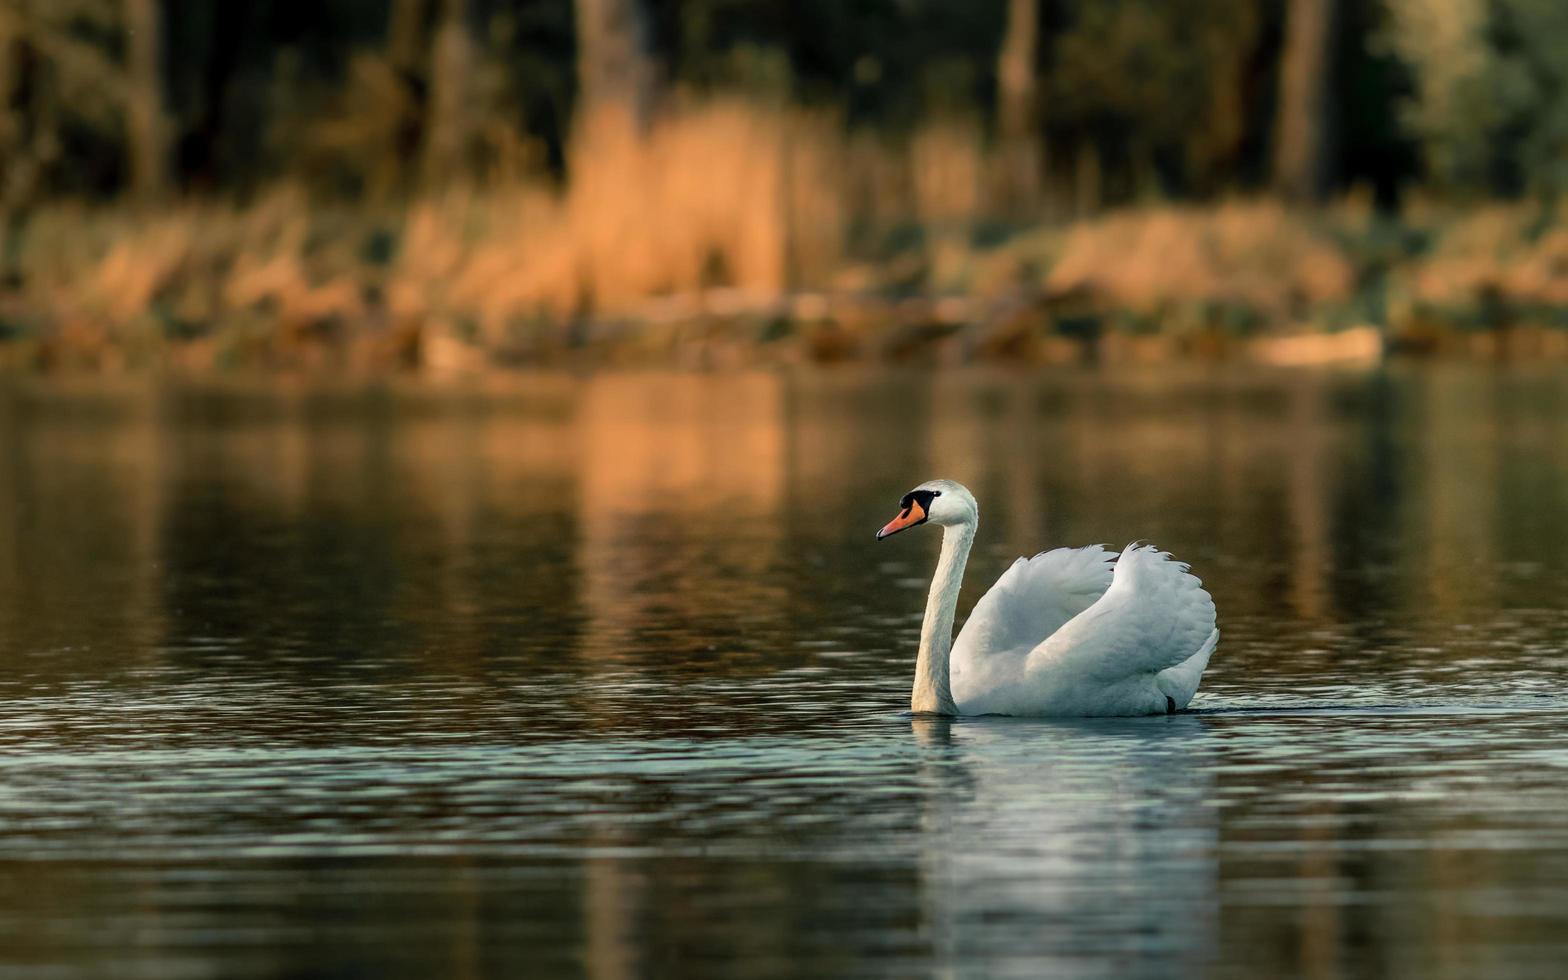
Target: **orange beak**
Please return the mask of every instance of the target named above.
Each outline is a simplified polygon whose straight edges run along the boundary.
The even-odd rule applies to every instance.
[[[927,518],[927,514],[918,501],[911,501],[910,507],[902,512],[878,531],[876,535],[876,540],[881,540],[900,531],[924,522]]]

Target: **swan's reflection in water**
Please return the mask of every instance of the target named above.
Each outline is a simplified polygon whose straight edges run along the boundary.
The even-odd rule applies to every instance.
[[[1563,711],[1459,708],[1446,711],[1264,710],[1125,720],[1051,721],[853,717],[836,733],[722,739],[571,743],[517,763],[555,794],[543,840],[595,840],[583,861],[581,951],[598,977],[644,976],[653,964],[679,964],[682,975],[723,976],[741,962],[755,975],[999,976],[1344,975],[1344,961],[1400,964],[1401,975],[1550,976],[1568,859],[1540,842],[1568,840],[1568,755],[1550,745]],[[1511,791],[1505,806],[1483,788],[1507,772]],[[561,900],[540,886],[537,908]],[[592,839],[588,827],[619,829]]]
[[[939,958],[957,967],[984,963],[987,976],[1162,976],[1185,973],[1211,961],[1217,939],[1217,816],[1212,807],[1212,759],[1203,720],[1191,715],[1170,718],[1042,723],[995,718],[961,720],[916,719],[911,723],[920,751],[921,818],[919,822],[922,908]]]
[[[1210,805],[1214,767],[1206,721],[1187,716],[1123,722],[1020,723],[997,719],[857,719],[858,738],[741,738],[717,742],[573,743],[523,766],[536,775],[551,774],[556,795],[579,799],[580,818],[558,811],[543,838],[588,834],[592,843],[581,867],[581,954],[589,976],[612,978],[644,975],[657,964],[679,964],[682,975],[724,975],[740,961],[755,975],[1161,976],[1204,966],[1214,960],[1218,932],[1217,815]]]

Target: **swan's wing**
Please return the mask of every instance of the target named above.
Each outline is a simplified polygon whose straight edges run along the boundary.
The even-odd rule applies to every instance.
[[[1028,656],[1028,672],[1054,673],[1060,681],[1106,685],[1138,675],[1145,675],[1182,667],[1169,678],[1185,689],[1189,673],[1200,675],[1217,638],[1215,606],[1199,579],[1188,572],[1188,566],[1151,546],[1129,546],[1115,563],[1113,581],[1102,596],[1036,647]],[[1194,691],[1198,678],[1189,678]]]
[[[991,653],[1011,651],[1027,652],[1098,600],[1111,584],[1113,553],[1098,545],[1081,548],[1059,548],[1027,559],[1019,558],[978,601],[954,643],[950,656],[955,669]]]

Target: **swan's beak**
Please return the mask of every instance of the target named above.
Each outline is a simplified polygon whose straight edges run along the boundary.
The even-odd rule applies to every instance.
[[[881,540],[900,531],[924,522],[927,518],[927,514],[918,501],[912,501],[910,507],[902,512],[896,517],[881,528],[876,534],[876,540]]]

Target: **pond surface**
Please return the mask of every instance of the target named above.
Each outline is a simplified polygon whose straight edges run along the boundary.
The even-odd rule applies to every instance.
[[[7,976],[245,977],[261,975],[703,977],[1109,976],[1560,976],[1568,939],[1568,373],[1431,366],[1351,373],[1198,372],[529,377],[454,386],[136,385],[79,388],[11,381],[0,394],[0,969]],[[937,533],[871,540],[905,490],[932,475],[961,479],[977,493],[983,517],[959,616],[1015,557],[1050,546],[1149,539],[1192,562],[1219,605],[1222,640],[1191,714],[1125,720],[922,720],[904,714]]]

